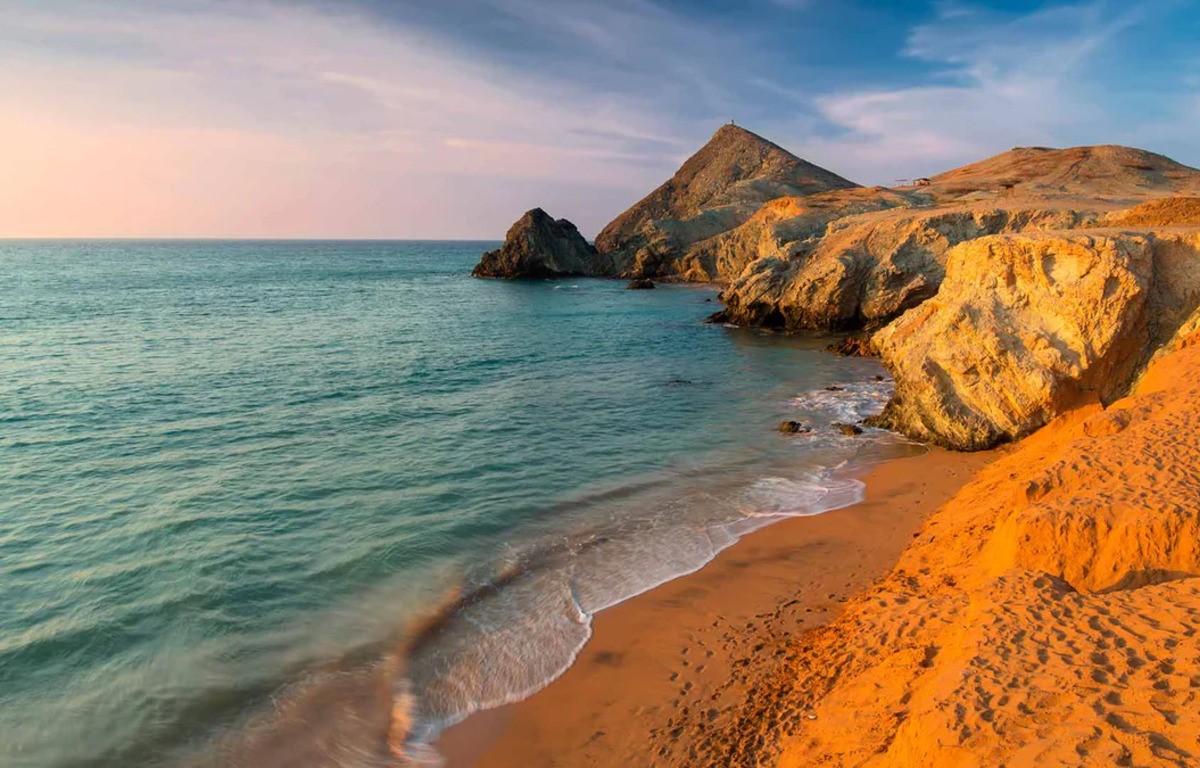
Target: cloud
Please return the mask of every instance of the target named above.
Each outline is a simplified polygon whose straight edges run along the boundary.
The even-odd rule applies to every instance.
[[[798,142],[803,151],[837,164],[839,171],[863,181],[889,184],[897,178],[931,174],[1020,145],[1054,145],[1121,141],[1138,135],[1137,116],[1112,112],[1114,82],[1095,70],[1102,53],[1111,62],[1139,54],[1121,50],[1117,38],[1143,20],[1148,5],[1135,6],[1116,13],[1106,2],[1048,6],[1026,15],[1007,15],[960,3],[941,4],[936,20],[912,28],[902,54],[933,67],[921,85],[881,90],[867,89],[821,95],[816,102],[829,127],[825,134]]]
[[[1024,15],[944,2],[933,19],[913,26],[902,16],[852,5],[766,0],[727,6],[640,0],[122,0],[108,2],[12,0],[0,4],[0,139],[13,148],[0,174],[0,235],[499,237],[522,211],[539,204],[593,232],[668,176],[716,127],[732,118],[842,175],[867,183],[928,174],[1017,145],[1121,141],[1168,152],[1194,147],[1195,62],[1161,92],[1125,84],[1143,59],[1193,54],[1189,44],[1165,53],[1159,39],[1139,47],[1120,44],[1170,3],[1166,0],[1124,8],[1101,1],[1053,5]]]
[[[541,202],[595,231],[622,207],[656,183],[714,127],[712,119],[686,124],[687,115],[719,112],[732,92],[694,66],[696,51],[715,45],[715,32],[639,0],[623,0],[612,7],[570,2],[552,7],[536,0],[492,0],[496,9],[548,39],[570,42],[588,52],[563,68],[593,60],[595,75],[580,87],[543,59],[540,71],[514,68],[424,30],[382,23],[367,10],[269,3],[198,5],[177,2],[158,5],[71,3],[0,8],[0,38],[9,52],[0,56],[0,127],[7,142],[35,143],[0,184],[0,232],[15,234],[189,234],[270,235],[293,234],[428,236],[496,236],[520,213],[518,206]],[[111,193],[92,183],[93,197],[71,195],[80,212],[64,218],[66,199],[33,199],[29,190],[72,187],[80,178],[96,178],[101,170]],[[540,182],[548,189],[576,188],[560,202],[510,196],[507,211],[492,212],[493,189],[535,189]],[[458,179],[458,204],[440,216],[425,207],[435,177]],[[361,201],[387,196],[392,212],[362,231]],[[292,224],[271,214],[281,209],[305,216]]]

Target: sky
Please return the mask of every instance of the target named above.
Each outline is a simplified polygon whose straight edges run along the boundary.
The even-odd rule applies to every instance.
[[[732,119],[816,164],[866,185],[932,174],[1016,147],[1119,143],[1150,149],[1197,167],[1200,159],[1200,2],[871,2],[823,0],[245,0],[0,0],[0,237],[272,237],[500,239],[513,221],[534,205],[575,222],[588,237],[666,178],[722,124]]]

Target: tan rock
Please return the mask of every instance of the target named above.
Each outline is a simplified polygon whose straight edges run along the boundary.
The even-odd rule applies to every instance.
[[[1108,402],[1126,393],[1151,340],[1151,326],[1146,313],[1154,275],[1153,238],[1140,234],[1061,232],[995,236],[964,243],[950,252],[946,278],[936,298],[906,314],[874,336],[874,342],[896,379],[896,393],[879,422],[917,438],[963,450],[981,449],[1025,435],[1068,408],[1091,398]]]
[[[684,279],[701,282],[732,280],[740,276],[748,264],[762,258],[788,258],[812,249],[825,234],[831,222],[850,216],[877,210],[921,204],[925,198],[880,187],[837,190],[803,196],[784,197],[768,202],[740,226],[696,243],[671,266]]]
[[[752,132],[730,124],[719,129],[709,142],[681,166],[673,177],[607,225],[596,238],[596,248],[611,258],[615,277],[652,277],[675,274],[678,270],[670,263],[695,243],[713,237],[746,221],[765,202],[779,198],[856,187],[854,183],[801,159]]]
[[[789,330],[855,328],[882,324],[936,294],[945,274],[946,253],[958,243],[996,233],[1067,228],[1094,221],[1095,215],[1066,208],[1047,207],[1001,209],[969,206],[950,208],[895,209],[838,218],[827,225],[825,235],[806,252],[799,248],[784,256],[772,256],[753,262],[721,295],[726,307],[720,319],[739,325],[775,327]]]
[[[1009,197],[1036,197],[1042,199],[1137,201],[1173,194],[1195,194],[1200,192],[1200,170],[1183,165],[1161,155],[1141,149],[1114,145],[1098,145],[1058,149],[1039,147],[1018,147],[990,158],[935,175],[923,190],[941,200],[990,200]]]

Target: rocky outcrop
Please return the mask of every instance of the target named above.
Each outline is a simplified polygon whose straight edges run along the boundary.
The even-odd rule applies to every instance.
[[[752,132],[731,124],[719,129],[709,142],[681,166],[674,176],[607,225],[596,238],[596,249],[610,258],[615,277],[652,277],[676,275],[681,271],[676,262],[693,244],[714,237],[743,223],[766,202],[786,196],[798,196],[858,186],[852,182],[801,159]]]
[[[972,208],[888,210],[840,218],[828,224],[824,236],[807,252],[798,249],[787,256],[772,256],[754,261],[720,296],[727,306],[719,319],[733,324],[795,330],[813,329],[830,330],[879,326],[936,294],[945,274],[946,255],[955,244],[998,233],[1069,228],[1096,220],[1094,214],[1061,208]]]
[[[1065,410],[1091,398],[1108,402],[1126,393],[1152,337],[1146,309],[1152,295],[1155,267],[1153,239],[1142,234],[1063,232],[988,237],[960,245],[950,253],[947,276],[937,297],[908,313],[874,336],[874,343],[896,379],[896,394],[877,423],[915,437],[960,450],[980,449],[1023,436]]]
[[[585,240],[575,225],[565,219],[555,220],[539,207],[529,211],[509,229],[502,247],[484,254],[472,273],[476,277],[504,278],[573,276],[603,274],[596,249]]]
[[[758,259],[771,257],[789,259],[812,250],[825,234],[831,223],[844,218],[873,211],[925,204],[929,199],[916,194],[903,193],[879,187],[836,190],[804,196],[780,198],[767,203],[745,222],[736,228],[694,244],[680,257],[670,264],[672,270],[683,279],[700,282],[733,280],[740,276],[747,266]]]

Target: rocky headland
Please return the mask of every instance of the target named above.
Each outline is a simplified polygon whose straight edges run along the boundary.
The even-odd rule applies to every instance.
[[[1020,147],[901,188],[863,187],[812,164],[745,129],[727,124],[672,177],[602,230],[593,249],[571,225],[526,213],[500,250],[485,255],[475,274],[502,277],[575,275],[720,283],[724,307],[713,321],[788,331],[865,331],[874,337],[859,346],[877,351],[897,380],[896,396],[875,424],[958,450],[979,450],[1022,437],[1066,410],[1090,400],[1107,403],[1125,394],[1153,355],[1197,322],[1200,171],[1145,150],[1109,145],[1060,149]]]
[[[784,594],[774,611],[748,616],[744,628],[724,628],[725,614],[701,615],[681,638],[729,653],[723,679],[706,682],[694,672],[664,711],[638,709],[654,764],[700,766],[915,766],[1100,765],[1190,766],[1200,764],[1200,389],[1200,171],[1151,152],[1124,147],[1020,148],[898,188],[862,187],[802,161],[746,131],[726,126],[669,181],[606,228],[575,274],[721,283],[724,323],[792,331],[853,332],[830,349],[845,354],[878,354],[895,379],[895,395],[871,424],[958,451],[976,451],[987,464],[952,500],[929,515],[890,573],[846,603],[824,627],[802,624],[824,606]],[[503,275],[554,274],[531,251]],[[803,440],[809,426],[784,421],[778,429]],[[812,561],[834,537],[805,547],[804,562]],[[599,731],[577,753],[596,757]]]

